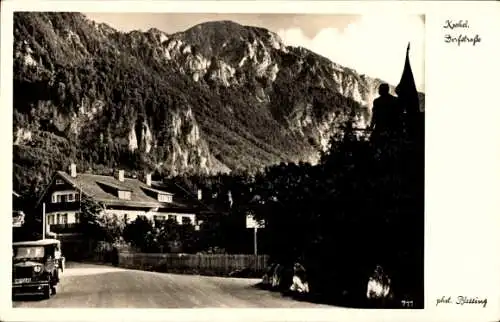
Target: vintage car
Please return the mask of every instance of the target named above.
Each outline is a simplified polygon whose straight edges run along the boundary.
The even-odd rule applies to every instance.
[[[12,291],[13,295],[43,295],[44,298],[50,298],[51,295],[56,294],[56,287],[60,280],[61,274],[64,270],[64,258],[61,253],[61,248],[60,241],[55,239],[41,239],[43,240],[17,242],[13,243],[13,258],[12,281]]]

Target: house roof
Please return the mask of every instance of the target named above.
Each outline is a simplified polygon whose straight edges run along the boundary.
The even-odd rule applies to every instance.
[[[171,192],[164,191],[156,189],[157,188],[149,187],[149,186],[143,189],[150,191],[151,192],[152,192],[160,194],[173,195],[173,193]]]
[[[113,182],[104,182],[100,180],[99,180],[95,182],[98,184],[104,185],[117,190],[124,191],[133,191],[128,187],[123,185],[117,184],[116,184]]]
[[[212,214],[221,213],[216,211],[209,206],[204,203],[200,200],[199,201],[196,193],[191,191],[187,188],[183,186],[172,181],[166,180],[168,181],[152,181],[152,185],[154,188],[167,190],[173,192],[177,196],[182,196],[183,199],[200,205],[200,213]]]
[[[181,196],[185,199],[195,200],[198,201],[197,198],[196,194],[174,183],[167,181],[168,182],[160,181],[152,181],[152,188],[160,190],[169,191],[177,196]]]
[[[144,207],[168,209],[176,211],[191,211],[201,205],[188,202],[186,199],[174,197],[171,203],[159,201],[146,192],[148,191],[170,194],[169,192],[150,187],[138,179],[132,178],[124,178],[123,183],[112,176],[108,176],[84,173],[78,173],[77,177],[72,177],[64,171],[58,171],[57,175],[87,196],[108,206]],[[117,195],[103,189],[103,185],[117,189],[131,191],[130,200],[119,199]]]

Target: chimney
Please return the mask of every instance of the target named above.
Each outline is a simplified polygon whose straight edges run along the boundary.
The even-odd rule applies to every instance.
[[[119,170],[118,173],[118,179],[120,182],[124,182],[124,176],[125,178],[124,170]]]
[[[202,200],[202,191],[203,190],[199,189],[197,191],[197,196],[198,200]]]
[[[147,173],[149,174],[146,174],[146,185],[150,187],[152,184],[152,177],[151,173]]]
[[[71,162],[70,169],[70,173],[71,177],[75,178],[77,177],[76,164],[72,163]]]

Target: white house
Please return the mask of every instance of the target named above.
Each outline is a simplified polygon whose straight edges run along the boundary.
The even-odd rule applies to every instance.
[[[163,220],[172,219],[181,224],[189,223],[195,225],[197,224],[196,214],[200,209],[201,204],[176,196],[172,193],[164,190],[161,186],[152,182],[150,173],[142,181],[136,178],[127,178],[123,170],[117,171],[117,176],[108,176],[85,173],[77,173],[75,164],[71,164],[70,173],[58,171],[54,174],[51,182],[39,200],[38,205],[45,204],[46,231],[66,235],[77,234],[81,210],[81,195],[86,196],[102,204],[105,209],[105,213],[110,215],[114,214],[128,222],[135,220],[139,216],[144,216],[152,220]]]

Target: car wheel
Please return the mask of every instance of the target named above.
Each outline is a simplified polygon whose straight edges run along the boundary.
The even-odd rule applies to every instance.
[[[49,299],[51,294],[51,292],[50,294],[51,290],[50,286],[48,286],[44,288],[43,293],[43,298],[45,299]]]
[[[56,295],[57,291],[57,290],[55,285],[52,285],[51,288],[52,295]]]

